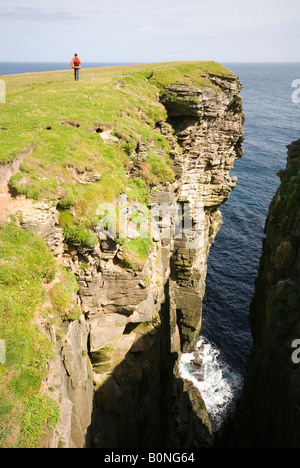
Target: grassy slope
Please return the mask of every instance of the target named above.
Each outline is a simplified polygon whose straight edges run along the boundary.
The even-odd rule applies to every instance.
[[[150,148],[148,159],[151,164],[154,155],[165,149],[165,164],[169,163],[167,155],[168,146],[154,126],[155,122],[165,117],[165,110],[157,101],[156,96],[157,90],[151,83],[159,87],[171,83],[187,83],[199,86],[209,85],[208,72],[222,74],[232,73],[214,62],[205,62],[185,63],[181,63],[114,67],[81,70],[81,79],[77,84],[73,81],[71,72],[65,71],[6,76],[7,103],[0,106],[0,127],[8,130],[0,130],[1,139],[0,162],[6,162],[13,159],[19,152],[35,144],[33,154],[24,161],[21,174],[14,178],[14,185],[20,192],[24,191],[29,196],[34,198],[43,197],[57,198],[58,194],[62,197],[71,193],[79,200],[91,198],[90,188],[74,188],[74,175],[70,168],[74,168],[79,172],[90,170],[102,173],[102,179],[91,192],[103,199],[111,199],[127,185],[126,172],[128,168],[129,158],[139,140]],[[105,144],[93,130],[100,123],[113,125],[113,133],[119,137],[118,143]],[[166,168],[157,168],[157,179],[171,176]],[[79,122],[80,128],[74,128],[61,124],[66,121]],[[115,178],[111,184],[112,172]],[[46,131],[47,126],[52,128]]]
[[[59,411],[55,403],[41,392],[42,381],[46,377],[47,361],[54,358],[51,343],[44,335],[37,323],[41,320],[46,327],[55,322],[58,336],[63,333],[64,323],[75,320],[80,313],[76,300],[77,285],[75,277],[62,266],[58,266],[50,251],[38,236],[22,229],[13,223],[7,223],[0,231],[0,338],[5,341],[5,364],[0,364],[0,447],[35,447],[42,434],[45,422],[50,427],[58,421]]]
[[[1,388],[0,411],[1,418],[0,427],[0,447],[34,445],[36,435],[41,436],[41,427],[48,418],[47,412],[51,410],[48,402],[40,393],[41,379],[45,376],[46,362],[51,356],[51,348],[50,344],[37,329],[33,324],[33,318],[36,311],[42,305],[44,298],[44,292],[42,286],[43,278],[48,279],[55,274],[55,263],[50,253],[45,247],[43,242],[28,231],[24,231],[11,224],[7,224],[0,232],[0,254],[1,258],[0,281],[1,288],[0,297],[0,317],[1,339],[5,340],[6,346],[6,363],[0,366]],[[42,407],[45,412],[42,416],[40,412]]]

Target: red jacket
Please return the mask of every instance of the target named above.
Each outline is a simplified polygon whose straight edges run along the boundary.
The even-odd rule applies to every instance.
[[[72,68],[76,68],[81,69],[81,62],[79,58],[77,57],[73,57],[72,61],[71,62],[71,66]],[[77,66],[74,65],[74,62],[77,61],[79,62],[79,65]]]

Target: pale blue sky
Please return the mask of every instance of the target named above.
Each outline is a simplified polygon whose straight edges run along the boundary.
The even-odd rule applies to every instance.
[[[221,62],[277,61],[300,61],[300,0],[294,0],[110,0],[46,0],[0,0],[0,61],[57,61],[68,62],[76,51],[84,62],[155,62],[179,60],[215,60]]]

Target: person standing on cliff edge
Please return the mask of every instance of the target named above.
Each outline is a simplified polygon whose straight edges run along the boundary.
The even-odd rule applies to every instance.
[[[79,71],[81,68],[81,61],[78,56],[76,52],[71,62],[71,66],[74,70],[74,75],[75,81],[78,81],[79,79]]]

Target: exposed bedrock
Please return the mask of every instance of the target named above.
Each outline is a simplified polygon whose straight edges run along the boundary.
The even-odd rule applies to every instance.
[[[207,259],[210,247],[222,223],[219,206],[227,200],[236,183],[236,177],[230,177],[229,172],[237,158],[242,156],[243,127],[244,119],[241,100],[239,94],[240,86],[236,79],[211,76],[211,80],[219,87],[217,92],[211,88],[199,89],[182,85],[170,85],[160,99],[168,110],[169,122],[173,127],[182,151],[183,162],[177,201],[189,208],[191,232],[187,229],[181,239],[175,238],[171,261],[171,315],[175,316],[181,338],[181,349],[188,352],[193,348],[201,327],[202,309],[202,300],[204,295],[207,264]]]

